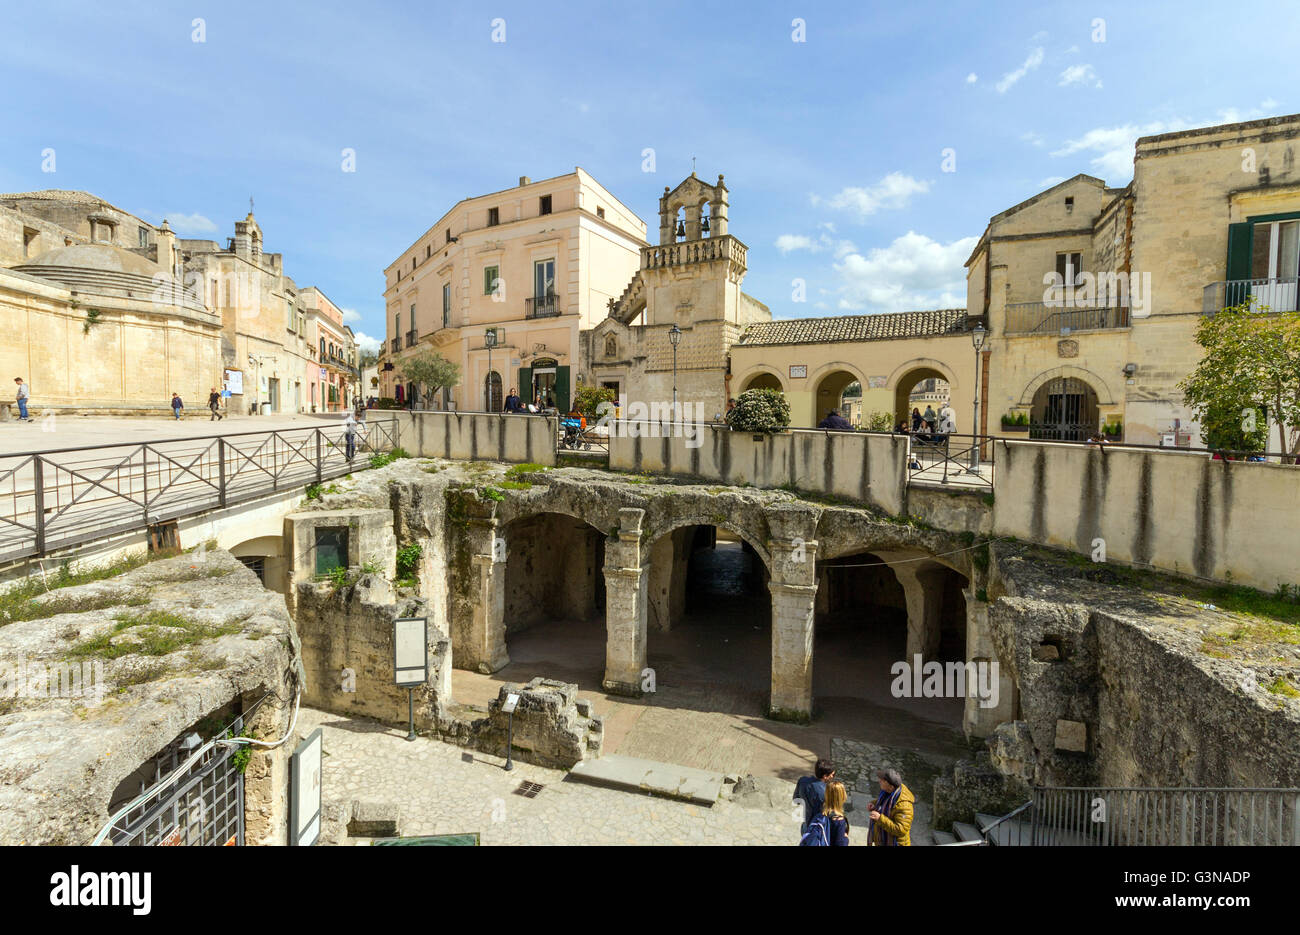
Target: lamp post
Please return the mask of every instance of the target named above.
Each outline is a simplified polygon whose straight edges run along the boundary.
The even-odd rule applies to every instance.
[[[981,352],[987,333],[982,324],[977,324],[971,335],[976,355],[976,363],[974,395],[974,412],[972,428],[973,441],[971,459],[968,473],[979,475],[980,453],[979,420],[981,361]]]
[[[681,339],[682,331],[675,322],[668,333],[669,340],[673,350],[673,392],[672,409],[674,422],[678,417],[677,365],[677,348]]]
[[[490,328],[485,331],[484,339],[488,352],[488,362],[489,368],[485,384],[485,410],[489,412],[493,411],[492,396],[492,385],[491,381],[493,372],[491,360],[492,350],[497,342],[497,334],[495,328]]]

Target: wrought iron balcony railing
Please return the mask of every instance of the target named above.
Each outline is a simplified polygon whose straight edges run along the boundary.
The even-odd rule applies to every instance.
[[[408,348],[412,347],[416,344],[418,337],[417,331],[413,329],[407,332],[405,336],[405,346]]]
[[[525,317],[529,319],[558,316],[560,312],[558,295],[554,294],[526,298]]]
[[[1212,315],[1222,309],[1250,303],[1253,309],[1267,308],[1271,311],[1299,311],[1300,281],[1295,278],[1265,278],[1256,279],[1214,282],[1205,286],[1203,292],[1203,314]]]
[[[391,348],[392,352],[398,352],[401,346],[401,341],[400,337],[391,339]]]
[[[1082,308],[1037,302],[1008,304],[1006,308],[1006,334],[1058,334],[1065,330],[1072,331],[1113,329],[1130,327],[1131,321],[1130,309],[1126,307]]]

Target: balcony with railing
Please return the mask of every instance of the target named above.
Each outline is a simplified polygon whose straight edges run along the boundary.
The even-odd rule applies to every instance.
[[[401,337],[391,339],[391,350],[394,354],[399,351],[401,347]]]
[[[555,293],[547,295],[525,298],[526,307],[524,316],[528,319],[551,317],[561,315],[558,297]]]
[[[1118,329],[1130,327],[1131,321],[1130,309],[1126,307],[1077,307],[1039,302],[1007,304],[1005,334],[1036,335],[1058,335],[1063,332]]]
[[[696,240],[649,246],[641,248],[641,269],[669,267],[720,260],[729,260],[746,270],[747,247],[730,234]]]
[[[1300,282],[1295,278],[1264,278],[1257,279],[1226,281],[1211,283],[1205,286],[1203,292],[1203,314],[1212,315],[1223,309],[1249,303],[1254,311],[1264,307],[1275,312],[1300,310],[1300,291],[1297,287]]]
[[[413,329],[405,333],[405,347],[410,348],[416,345],[418,338],[418,334],[417,330]]]

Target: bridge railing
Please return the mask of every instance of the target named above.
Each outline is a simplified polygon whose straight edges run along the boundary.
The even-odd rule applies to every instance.
[[[955,433],[913,433],[908,435],[908,484],[930,484],[970,486],[992,489],[994,484],[993,436],[962,435]]]
[[[102,445],[0,455],[0,563],[31,557],[231,505],[281,490],[304,486],[349,473],[372,454],[397,448],[399,436],[397,420],[376,420],[358,433],[354,460],[348,461],[343,425],[249,432],[120,445]]]

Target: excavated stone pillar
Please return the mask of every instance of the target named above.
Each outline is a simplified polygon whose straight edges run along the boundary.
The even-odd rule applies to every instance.
[[[942,607],[943,587],[945,570],[940,568],[927,568],[916,563],[894,565],[894,569],[903,588],[907,607],[907,629],[906,660],[910,663],[918,653],[926,661],[932,659],[939,649],[941,635],[940,615]]]
[[[470,516],[468,523],[470,550],[472,613],[469,628],[469,637],[459,649],[463,657],[458,662],[458,666],[490,675],[510,662],[506,646],[504,621],[506,550],[504,540],[500,539],[498,523],[494,516]]]
[[[990,678],[990,684],[997,684],[996,704],[991,704],[993,698],[983,700],[977,697],[975,692],[968,690],[963,713],[963,730],[967,737],[989,737],[998,725],[1014,720],[1016,708],[1016,688],[1012,673],[1000,666],[988,621],[988,604],[977,599],[974,585],[965,591],[967,610],[967,630],[966,637],[967,661],[978,666],[998,666],[996,679]]]
[[[607,645],[605,674],[602,684],[606,691],[619,695],[640,696],[643,691],[643,673],[646,668],[646,641],[649,570],[649,554],[642,555],[641,532],[644,510],[633,508],[619,509],[619,526],[617,532],[607,539],[605,564]]]
[[[819,511],[810,505],[789,503],[776,506],[767,512],[771,537],[767,544],[771,559],[769,587],[772,601],[771,640],[772,663],[769,717],[781,720],[808,721],[813,711],[812,684],[815,610],[817,592],[815,559],[817,544],[814,538]]]

